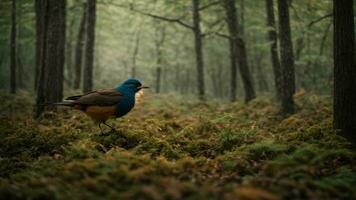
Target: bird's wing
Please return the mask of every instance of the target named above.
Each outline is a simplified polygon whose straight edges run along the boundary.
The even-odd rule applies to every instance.
[[[97,90],[86,93],[86,94],[69,97],[65,100],[74,100],[75,104],[90,106],[94,105],[101,106],[107,106],[114,105],[118,103],[119,103],[122,98],[122,94],[114,89],[100,89],[102,90]]]

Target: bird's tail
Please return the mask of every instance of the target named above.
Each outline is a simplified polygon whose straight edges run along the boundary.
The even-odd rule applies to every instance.
[[[65,101],[55,103],[52,105],[62,106],[66,106],[73,107],[75,105],[74,102],[75,101],[67,100],[63,100]]]
[[[50,102],[48,103],[37,104],[37,106],[67,106],[71,107],[75,106],[74,101],[72,101],[64,100],[64,101],[53,103]]]

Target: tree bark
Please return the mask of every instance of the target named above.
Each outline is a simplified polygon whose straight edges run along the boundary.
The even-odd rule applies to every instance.
[[[11,32],[10,39],[11,37],[10,46],[10,93],[15,94],[16,92],[17,87],[16,80],[16,72],[17,64],[16,59],[17,61],[16,46],[17,46],[16,43],[17,42],[16,37],[16,0],[12,0],[11,23]]]
[[[39,26],[40,29],[36,31],[43,37],[39,39],[43,42],[36,42],[42,45],[35,48],[41,48],[37,52],[41,52],[39,61],[40,69],[37,93],[37,101],[36,117],[39,117],[46,107],[43,106],[47,103],[51,103],[61,101],[63,94],[63,78],[64,64],[65,56],[64,58],[65,40],[65,13],[66,5],[65,0],[36,0],[36,14],[40,20],[38,20],[44,23]]]
[[[274,82],[276,94],[278,100],[281,101],[281,89],[282,79],[280,62],[278,54],[277,41],[277,34],[276,29],[274,12],[273,5],[273,0],[266,0],[267,23],[268,27],[269,25],[268,38],[271,44],[270,47],[270,52],[273,70],[274,78]]]
[[[36,56],[35,73],[34,84],[34,88],[36,91],[39,87],[39,85],[38,85],[41,74],[40,75],[41,69],[42,64],[43,66],[42,60],[43,62],[44,52],[45,30],[45,20],[44,22],[45,16],[45,7],[47,3],[45,0],[35,0],[35,8],[36,28]]]
[[[74,89],[79,89],[80,87],[81,80],[82,76],[82,66],[83,50],[85,39],[85,34],[87,18],[87,7],[85,2],[83,5],[83,9],[82,16],[78,32],[76,44],[75,53],[75,74],[74,85]]]
[[[203,54],[202,47],[202,38],[200,26],[199,2],[199,0],[192,0],[193,10],[193,29],[195,40],[195,50],[196,56],[197,76],[198,96],[200,100],[205,100],[205,91],[204,70]]]
[[[341,130],[340,134],[345,137],[354,144],[356,144],[356,91],[356,81],[355,50],[354,43],[355,45],[354,31],[353,0],[333,0],[334,6],[333,12],[334,16],[334,103],[333,107],[334,115],[334,128]]]
[[[137,73],[136,66],[136,62],[139,51],[140,39],[140,33],[139,31],[136,35],[135,46],[134,45],[134,50],[132,58],[131,75],[134,79],[135,78],[137,74],[135,73]]]
[[[36,58],[35,81],[35,89],[37,92],[35,118],[38,118],[45,109],[44,102],[46,101],[45,96],[45,87],[44,83],[45,73],[45,62],[47,43],[47,38],[48,20],[46,20],[48,17],[48,13],[47,9],[48,5],[48,0],[36,0],[35,3],[36,25]]]
[[[162,53],[162,45],[164,44],[165,38],[165,29],[162,27],[156,27],[155,35],[156,55],[156,66],[157,64],[156,71],[156,93],[160,93],[161,81],[161,77]],[[156,25],[159,26],[159,24]]]
[[[295,80],[294,61],[293,48],[292,44],[290,23],[289,14],[289,9],[288,5],[287,0],[278,0],[278,6],[279,28],[280,49],[281,61],[281,66],[282,80],[281,91],[282,111],[282,115],[286,115],[294,113],[295,109],[294,104],[293,95],[295,92]]]
[[[262,68],[262,66],[260,62],[257,62],[256,67],[259,88],[261,92],[269,92],[269,86],[265,76],[265,74]]]
[[[23,89],[25,88],[24,77],[24,70],[23,66],[24,68],[20,55],[20,49],[18,46],[17,57],[17,80],[18,78],[17,83],[18,89]]]
[[[244,25],[245,19],[244,21],[245,9],[245,0],[239,0],[240,16],[240,26],[239,28],[242,36],[244,36]]]
[[[68,32],[66,46],[66,76],[65,81],[70,88],[73,88],[74,84],[73,85],[74,81],[73,59],[73,42],[72,37],[73,39],[73,33],[74,19],[72,19],[69,23],[67,28]]]
[[[229,37],[230,45],[230,54],[231,76],[231,87],[230,100],[235,102],[236,96],[236,62],[237,60],[242,79],[245,93],[245,102],[247,103],[255,97],[255,91],[253,85],[252,77],[249,69],[245,44],[242,38],[242,33],[238,29],[238,25],[236,7],[234,0],[224,0],[224,6],[226,14],[230,38]]]
[[[22,47],[21,42],[16,42],[17,44],[16,53],[17,67],[16,65],[17,83],[17,89],[24,89],[26,85],[24,82],[24,75],[25,77],[24,67],[21,56],[22,51]],[[23,23],[22,25],[21,21],[20,19],[17,23],[17,38],[16,40],[20,41],[22,37]],[[22,10],[21,3],[17,9],[17,17],[20,18],[22,17]]]
[[[237,41],[237,48],[238,64],[242,80],[244,88],[245,94],[245,103],[249,103],[248,102],[256,97],[255,93],[255,89],[254,89],[252,77],[250,72],[248,64],[247,55],[246,49],[244,41],[240,38],[238,38]]]
[[[86,92],[91,91],[93,87],[93,70],[94,54],[95,34],[96,14],[96,0],[87,0],[87,21],[86,42],[85,61],[84,70],[83,87],[83,91]]]

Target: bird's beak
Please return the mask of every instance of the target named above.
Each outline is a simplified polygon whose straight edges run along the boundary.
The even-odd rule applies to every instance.
[[[150,88],[148,86],[141,86],[136,89],[141,89]]]
[[[147,86],[140,86],[136,88],[136,92],[140,91],[141,89],[150,88]]]

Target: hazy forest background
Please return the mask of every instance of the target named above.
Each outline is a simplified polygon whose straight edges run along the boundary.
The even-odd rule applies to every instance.
[[[128,199],[356,199],[356,155],[354,148],[356,141],[356,104],[355,27],[355,3],[351,0],[112,0],[1,0],[0,5],[0,174],[0,197],[23,199],[53,198]],[[112,88],[130,77],[138,78],[144,85],[150,86],[139,103],[127,116],[108,122],[118,128],[118,132],[111,132],[105,136],[98,136],[98,126],[82,113],[65,108],[45,108],[47,102],[58,102],[67,96],[102,88]]]

